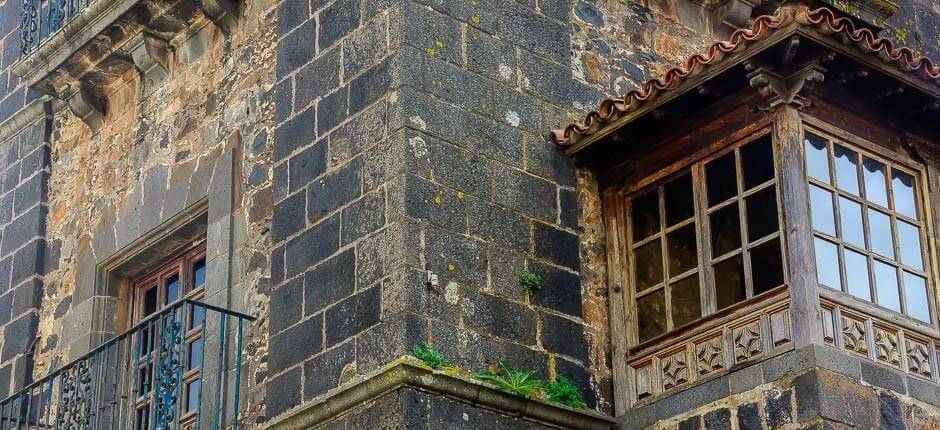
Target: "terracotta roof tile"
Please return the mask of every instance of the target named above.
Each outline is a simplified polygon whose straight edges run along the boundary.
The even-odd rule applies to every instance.
[[[715,42],[710,46],[706,55],[694,55],[679,66],[670,69],[660,78],[649,80],[639,88],[631,90],[621,97],[603,99],[596,110],[588,113],[582,122],[570,124],[561,130],[552,130],[552,137],[556,144],[567,146],[573,145],[583,138],[593,134],[666,91],[679,82],[702,71],[711,64],[719,62],[726,54],[734,52],[794,22],[800,25],[814,27],[821,33],[842,36],[844,42],[853,43],[865,52],[878,56],[881,60],[894,63],[899,67],[926,80],[940,81],[940,67],[928,59],[917,55],[913,50],[907,47],[897,47],[888,39],[878,37],[867,28],[857,28],[850,19],[837,17],[833,11],[827,8],[810,9],[803,5],[782,7],[773,15],[766,15],[756,18],[750,28],[737,29],[728,40]]]

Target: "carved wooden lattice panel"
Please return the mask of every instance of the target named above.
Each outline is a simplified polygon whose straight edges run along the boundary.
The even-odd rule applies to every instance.
[[[932,378],[930,359],[928,346],[924,343],[912,340],[907,340],[907,363],[908,371],[914,375],[928,379]]]
[[[868,354],[867,328],[864,322],[843,315],[841,327],[843,343],[846,350],[865,356]]]
[[[899,335],[897,331],[875,327],[875,356],[878,361],[895,367],[899,367],[901,363],[901,357]]]
[[[690,380],[688,364],[687,351],[683,350],[671,355],[665,357],[661,359],[663,391],[667,390],[687,382]]]
[[[757,320],[732,330],[733,348],[735,362],[738,363],[748,360],[762,353],[763,351],[761,328],[761,321]]]
[[[724,349],[721,337],[716,337],[695,345],[695,355],[697,371],[699,375],[704,376],[717,371],[721,370],[725,368],[724,361]]]
[[[684,339],[674,340],[657,348],[651,348],[641,355],[634,356],[629,365],[633,388],[633,401],[647,400],[668,391],[675,390],[725,372],[734,364],[760,359],[792,347],[792,329],[788,301],[781,301],[770,305],[763,310],[738,317],[692,333]]]
[[[826,327],[839,320],[841,344],[831,343],[835,346],[898,369],[924,379],[935,380],[936,354],[931,354],[931,349],[940,349],[940,343],[929,331],[917,330],[911,326],[902,325],[873,316],[865,315],[856,310],[845,309],[844,305],[838,303],[829,298],[822,298],[823,316],[822,326],[825,342],[827,334]],[[867,354],[872,351],[872,357]],[[869,328],[872,333],[868,336]]]

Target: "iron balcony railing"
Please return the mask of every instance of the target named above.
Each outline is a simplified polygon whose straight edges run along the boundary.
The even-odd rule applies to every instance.
[[[250,316],[188,299],[181,299],[75,360],[0,402],[0,429],[116,429],[236,429],[242,358],[242,334],[245,322],[254,320]]]
[[[54,35],[82,13],[94,0],[22,0],[20,31],[20,52],[21,58],[25,58],[40,47],[44,42]]]

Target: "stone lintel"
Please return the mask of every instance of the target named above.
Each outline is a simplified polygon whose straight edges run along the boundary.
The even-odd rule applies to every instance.
[[[372,372],[361,376],[325,394],[319,398],[297,407],[274,419],[264,426],[263,430],[288,430],[313,428],[327,423],[360,406],[401,388],[409,387],[461,401],[505,415],[539,423],[551,427],[571,429],[608,429],[616,423],[613,419],[593,411],[571,409],[563,406],[532,399],[527,399],[499,390],[491,385],[459,375],[453,375],[427,367],[412,357],[402,357]]]

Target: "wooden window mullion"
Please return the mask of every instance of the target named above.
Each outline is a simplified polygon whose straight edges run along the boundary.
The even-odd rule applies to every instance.
[[[693,190],[695,216],[698,221],[696,226],[697,240],[697,248],[699,252],[700,284],[700,296],[702,300],[702,312],[703,316],[709,315],[717,311],[716,290],[712,261],[710,229],[710,223],[708,215],[707,191],[705,185],[703,164],[696,164],[692,166]]]

